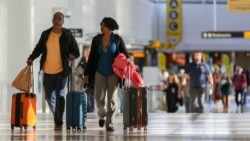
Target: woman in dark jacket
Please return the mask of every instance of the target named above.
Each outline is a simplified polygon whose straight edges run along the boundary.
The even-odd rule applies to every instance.
[[[94,37],[92,41],[90,54],[85,73],[85,78],[84,76],[85,83],[88,83],[90,85],[94,85],[95,89],[95,96],[98,113],[100,119],[99,122],[99,127],[103,127],[105,123],[105,116],[106,118],[106,131],[114,131],[113,120],[115,116],[115,112],[116,108],[115,105],[117,92],[119,84],[119,79],[117,75],[113,72],[112,65],[116,56],[120,53],[125,53],[128,59],[128,54],[124,43],[122,39],[119,35],[113,33],[112,31],[118,29],[119,27],[115,20],[109,17],[105,17],[100,23],[101,29],[102,34],[99,34]],[[107,106],[105,109],[105,102],[106,92],[107,94]]]
[[[168,114],[169,113],[173,113],[177,111],[178,109],[178,104],[183,104],[179,102],[181,98],[179,91],[179,81],[177,75],[175,73],[171,73],[168,78],[166,84],[167,82],[167,88],[163,91],[166,92],[167,109]]]

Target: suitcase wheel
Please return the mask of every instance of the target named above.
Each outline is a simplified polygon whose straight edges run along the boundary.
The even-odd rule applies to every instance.
[[[129,128],[129,133],[133,133],[133,128]]]
[[[27,126],[25,124],[24,129],[27,130]]]
[[[85,127],[87,126],[83,126],[83,132],[85,132],[87,128]]]
[[[77,127],[77,132],[80,132],[81,131],[81,127]]]
[[[70,132],[70,127],[67,127],[67,132]]]
[[[73,127],[72,130],[74,133],[76,131],[76,127]]]
[[[36,128],[36,126],[33,126],[34,131]]]
[[[123,129],[124,133],[127,133],[127,128],[125,126]]]
[[[14,130],[14,125],[11,125],[11,129]]]
[[[144,133],[148,132],[147,131],[147,127],[144,127]]]

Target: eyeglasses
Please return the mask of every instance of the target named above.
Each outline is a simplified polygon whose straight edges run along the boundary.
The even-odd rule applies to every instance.
[[[53,22],[54,21],[58,20],[56,21],[62,21],[64,19],[62,18],[53,18]]]

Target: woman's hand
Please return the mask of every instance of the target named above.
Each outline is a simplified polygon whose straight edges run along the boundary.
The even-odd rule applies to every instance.
[[[84,83],[87,84],[89,83],[89,77],[88,76],[84,76]]]

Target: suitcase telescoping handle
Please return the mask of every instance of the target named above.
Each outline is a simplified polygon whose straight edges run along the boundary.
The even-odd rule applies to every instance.
[[[33,65],[29,66],[31,67],[31,73],[32,85],[31,84],[32,89],[32,93],[34,93],[34,78],[33,69]],[[30,80],[29,83],[31,83]],[[29,91],[29,93],[30,93],[30,92]]]
[[[74,82],[73,77],[73,73],[74,69],[73,71],[74,63],[74,61],[70,61],[70,74],[68,76],[68,83],[67,84],[68,88],[68,92],[73,91],[73,84]]]
[[[31,86],[32,90],[31,93],[29,88],[27,95],[28,94],[29,95],[30,94],[34,94],[34,78],[33,69],[33,65],[28,65],[29,69],[30,67],[31,73],[31,77],[30,75],[31,81],[28,81],[28,86]]]
[[[130,68],[131,70],[130,66],[131,68],[130,64],[127,64],[127,71],[128,69],[127,74],[125,78],[124,83],[123,89],[124,88],[126,90],[131,87],[131,82],[130,77],[131,73],[130,75]]]

